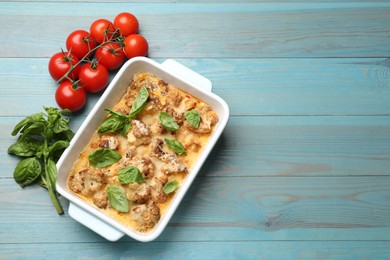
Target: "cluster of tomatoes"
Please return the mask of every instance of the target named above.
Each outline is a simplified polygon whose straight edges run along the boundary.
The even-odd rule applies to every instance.
[[[125,12],[119,14],[115,17],[114,22],[104,19],[99,19],[93,22],[90,27],[90,31],[80,30],[73,31],[67,38],[66,43],[67,51],[62,51],[55,54],[51,57],[48,67],[50,75],[59,84],[55,95],[56,103],[63,109],[68,109],[74,112],[80,109],[85,105],[87,98],[87,92],[95,93],[101,91],[107,86],[109,79],[109,71],[119,68],[125,60],[138,56],[146,56],[148,49],[148,43],[142,35],[138,34],[139,24],[138,19],[132,14]]]

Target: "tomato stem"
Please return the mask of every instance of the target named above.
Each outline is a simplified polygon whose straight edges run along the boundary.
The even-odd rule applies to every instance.
[[[57,84],[61,83],[64,79],[69,79],[72,83],[73,81],[69,76],[72,71],[83,62],[87,60],[91,53],[95,52],[97,49],[101,48],[104,44],[111,43],[117,43],[121,45],[123,44],[123,38],[121,34],[119,29],[117,29],[112,33],[113,37],[119,33],[119,35],[110,39],[106,39],[107,33],[107,28],[105,31],[105,40],[101,43],[92,49],[89,50],[87,54],[83,57],[75,64],[73,65],[70,61],[70,67],[68,71],[57,81]],[[71,55],[71,51],[70,49],[68,55],[65,55],[63,50],[61,49],[62,52],[65,60],[66,58],[70,59],[65,61],[67,61],[71,60],[70,55]]]

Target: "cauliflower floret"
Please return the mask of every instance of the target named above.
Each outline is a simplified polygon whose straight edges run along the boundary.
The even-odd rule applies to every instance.
[[[168,197],[163,191],[163,187],[167,181],[167,178],[161,177],[154,177],[150,182],[150,186],[151,196],[152,200],[156,203],[163,203],[167,201]]]
[[[131,144],[135,145],[136,146],[149,144],[151,141],[151,134],[149,129],[148,126],[141,121],[139,120],[132,120],[132,126],[133,124],[132,130],[128,133],[127,137],[127,141]]]
[[[111,135],[102,135],[100,139],[99,146],[99,147],[104,148],[108,148],[114,150],[118,148],[119,143],[117,138]]]
[[[152,202],[151,203],[138,205],[134,206],[131,211],[131,214],[133,218],[138,224],[139,228],[137,229],[140,231],[145,231],[155,226],[158,221],[160,218],[160,211],[159,207]]]
[[[149,200],[151,196],[150,193],[150,188],[148,184],[144,183],[135,183],[137,182],[128,184],[128,189],[127,187],[126,194],[127,198],[129,201],[133,201],[137,203],[144,203]]]
[[[81,193],[80,192],[84,195],[89,195],[94,193],[98,190],[99,190],[102,185],[103,178],[103,174],[100,170],[96,169],[88,168],[81,171],[72,174],[69,179],[68,182],[69,188],[73,191],[77,193]]]
[[[102,208],[106,208],[108,204],[108,197],[106,193],[102,191],[101,192],[97,192],[93,197],[93,202],[97,207]]]

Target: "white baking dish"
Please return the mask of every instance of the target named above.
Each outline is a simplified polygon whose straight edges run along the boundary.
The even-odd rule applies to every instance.
[[[161,233],[171,218],[213,147],[217,141],[226,125],[229,117],[229,108],[225,101],[211,92],[212,88],[211,82],[207,79],[179,63],[173,60],[167,60],[161,64],[144,57],[137,57],[126,62],[114,78],[79,129],[70,144],[57,163],[58,173],[56,187],[58,192],[70,201],[69,210],[69,215],[76,220],[107,239],[111,241],[116,241],[126,234],[134,239],[145,242],[156,239]],[[125,92],[135,73],[143,71],[152,73],[168,83],[174,85],[207,102],[218,113],[219,121],[213,134],[203,152],[177,192],[166,212],[151,232],[147,233],[140,233],[126,227],[107,215],[88,204],[71,192],[67,187],[67,178],[75,161],[76,161],[80,153],[88,143],[92,135],[101,123],[106,113],[104,109],[113,107],[119,100]]]

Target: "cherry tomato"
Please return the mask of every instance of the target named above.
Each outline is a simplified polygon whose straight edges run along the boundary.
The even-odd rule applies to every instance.
[[[53,79],[57,81],[69,71],[72,65],[73,66],[80,61],[79,60],[79,59],[71,54],[67,52],[59,52],[55,54],[54,54],[49,61],[48,68],[50,74]],[[79,73],[80,67],[81,66],[76,66],[68,76],[72,79],[77,79]]]
[[[103,45],[101,46],[103,47],[98,48],[95,55],[97,60],[101,64],[109,70],[113,70],[121,66],[124,60],[124,54],[122,48],[119,44],[113,43],[108,43]]]
[[[125,47],[124,48],[124,52],[127,58],[129,59],[138,56],[146,56],[146,55],[148,51],[148,43],[144,37],[142,35],[138,34],[134,34],[127,36],[124,40]]]
[[[105,19],[98,19],[91,24],[90,29],[90,33],[93,39],[95,39],[97,43],[101,43],[106,40],[108,40],[112,38],[115,32],[115,28],[113,24],[109,21]]]
[[[86,91],[94,93],[103,90],[107,85],[109,78],[109,74],[107,69],[102,65],[98,63],[94,62],[90,63],[87,63],[82,66],[80,70],[79,77],[80,82],[83,87]]]
[[[139,24],[137,19],[133,14],[126,12],[124,12],[117,15],[114,20],[114,26],[119,29],[121,33],[123,36],[127,36],[131,34],[135,34],[138,32]]]
[[[63,109],[68,109],[74,112],[79,110],[85,105],[87,96],[86,91],[82,88],[78,88],[72,85],[74,84],[68,80],[63,80],[59,85],[56,91],[55,96],[56,101],[59,106]]]
[[[82,59],[88,52],[94,48],[95,48],[96,44],[95,42],[88,32],[84,30],[76,30],[71,33],[67,38],[66,43],[66,47],[68,51],[69,51],[75,56],[79,59]],[[91,52],[89,56],[91,56]]]

